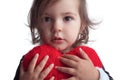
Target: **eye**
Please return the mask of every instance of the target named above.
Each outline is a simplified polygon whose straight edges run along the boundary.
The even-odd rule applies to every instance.
[[[66,21],[71,21],[73,18],[71,16],[67,16],[63,19]]]
[[[45,22],[51,22],[53,20],[49,17],[44,17],[43,20]]]

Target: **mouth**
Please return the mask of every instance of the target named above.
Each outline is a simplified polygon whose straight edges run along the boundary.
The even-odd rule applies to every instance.
[[[52,40],[52,42],[59,44],[60,44],[65,40],[59,37],[54,37]]]

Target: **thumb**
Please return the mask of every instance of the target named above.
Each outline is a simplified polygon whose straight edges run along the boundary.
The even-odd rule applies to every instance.
[[[86,52],[81,49],[83,48],[79,48],[80,54],[83,59],[90,60],[90,59],[86,53]]]

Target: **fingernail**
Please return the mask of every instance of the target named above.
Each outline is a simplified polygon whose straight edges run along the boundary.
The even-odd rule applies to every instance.
[[[38,57],[39,55],[39,53],[37,53],[36,52],[35,57]]]
[[[55,66],[55,69],[60,70],[61,70],[61,67],[59,66]]]
[[[47,55],[44,57],[48,59],[50,57]]]
[[[80,51],[83,51],[82,48],[79,48]]]
[[[58,67],[59,66],[55,66],[56,70]]]
[[[37,56],[40,54],[36,53],[36,57]]]
[[[53,67],[55,65],[53,63],[49,66]]]
[[[53,80],[56,78],[54,76],[51,77],[52,79]]]

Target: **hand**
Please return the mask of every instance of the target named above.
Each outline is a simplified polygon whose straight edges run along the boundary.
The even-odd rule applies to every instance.
[[[92,62],[86,53],[81,49],[79,49],[80,51],[80,56],[81,54],[82,58],[79,57],[74,55],[66,54],[62,57],[60,58],[61,62],[67,65],[69,67],[63,67],[57,66],[56,68],[60,71],[64,73],[66,73],[71,75],[73,76],[67,79],[61,79],[64,80],[99,80],[99,73],[95,67],[94,66]]]
[[[43,72],[43,69],[49,57],[50,56],[45,56],[44,58],[37,67],[35,67],[37,60],[39,56],[39,54],[36,54],[30,63],[27,71],[25,72],[21,63],[20,72],[20,80],[44,80],[46,76],[47,76],[54,66],[54,64],[50,64]],[[54,76],[49,79],[50,80],[54,80]]]

